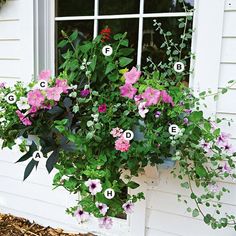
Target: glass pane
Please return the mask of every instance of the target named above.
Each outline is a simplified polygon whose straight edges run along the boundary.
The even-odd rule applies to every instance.
[[[60,17],[65,16],[85,16],[94,15],[94,0],[85,0],[87,1],[81,0],[56,0],[56,16]]]
[[[161,46],[165,41],[163,35],[160,34],[159,31],[156,31],[156,26],[153,26],[154,22],[153,21],[154,19],[144,19],[143,43],[142,54],[142,64],[143,66],[147,65],[147,59],[148,57],[152,58],[152,61],[157,65],[161,62],[167,63],[168,61],[168,57],[170,57],[166,55],[166,47],[162,48]],[[161,23],[161,28],[166,32],[168,31],[172,33],[172,36],[168,39],[172,39],[174,43],[178,44],[182,43],[182,40],[180,36],[183,34],[184,29],[178,27],[180,23],[178,18],[173,17],[169,18],[163,18],[155,19],[157,23]],[[189,54],[187,53],[191,51],[191,40],[187,40],[188,44],[186,46],[183,50],[181,58],[183,58]],[[192,28],[192,24],[189,20],[189,23],[188,28]],[[188,68],[186,69],[189,69],[190,61],[190,59],[187,60]]]
[[[192,9],[193,9],[194,4],[194,0],[184,0],[184,2],[180,4],[178,0],[145,0],[145,13],[151,13],[170,12],[184,12],[184,4],[189,10]]]
[[[59,22],[56,22],[56,44],[62,40],[63,38],[61,31],[62,30],[68,34],[66,35],[71,35],[73,32],[77,30],[79,32],[79,36],[77,40],[79,42],[85,40],[89,40],[93,38],[93,21],[63,21]],[[56,72],[58,72],[58,69],[62,62],[61,54],[65,53],[67,50],[66,48],[60,49],[57,48],[57,45],[55,45],[56,49]]]
[[[123,1],[117,0],[100,0],[99,3],[99,13],[100,15],[123,14],[132,14],[139,13],[139,7],[140,5],[139,0],[121,0]]]
[[[99,32],[103,29],[107,27],[109,27],[111,30],[112,34],[122,33],[127,32],[127,37],[129,40],[129,47],[131,47],[135,49],[134,59],[137,55],[138,36],[138,27],[139,23],[138,19],[118,19],[116,20],[105,20],[99,21]],[[134,60],[134,64],[132,65],[136,65],[136,60]]]

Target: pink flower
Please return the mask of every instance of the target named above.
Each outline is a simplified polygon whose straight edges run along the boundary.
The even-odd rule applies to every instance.
[[[89,179],[89,180],[85,182],[85,184],[88,188],[89,186],[89,191],[91,194],[92,195],[96,195],[97,193],[102,191],[102,187],[101,183],[99,179],[95,179],[93,180]]]
[[[48,110],[52,109],[52,106],[49,104],[44,104],[39,108],[43,109],[47,109]]]
[[[158,90],[156,90],[152,88],[148,87],[142,95],[143,99],[147,100],[146,101],[146,106],[156,105],[159,101],[161,96],[161,92]]]
[[[36,113],[38,109],[36,108],[38,107],[32,106],[30,110],[27,112],[30,114]]]
[[[200,145],[208,155],[209,155],[213,154],[212,149],[211,151],[212,145],[212,143],[209,143],[204,140],[201,140],[200,143]]]
[[[142,100],[142,95],[136,95],[135,97],[134,95],[134,100],[137,106],[138,105],[139,105]]]
[[[58,87],[62,88],[63,92],[64,93],[68,93],[69,85],[68,87],[67,80],[66,79],[62,80],[63,79],[56,79],[56,87]]]
[[[90,216],[89,213],[86,212],[80,208],[79,208],[75,211],[74,215],[77,219],[79,222],[80,223],[82,223],[88,220]]]
[[[39,75],[39,80],[44,80],[48,82],[50,80],[51,72],[50,70],[45,70],[41,71],[41,73]]]
[[[106,204],[96,202],[96,206],[99,210],[102,215],[103,215],[104,217],[107,212],[109,208]]]
[[[141,73],[142,72],[138,71],[134,66],[130,71],[125,73],[124,76],[126,80],[125,83],[128,84],[132,84],[136,83],[139,79],[141,75]]]
[[[130,142],[127,140],[122,136],[120,138],[116,140],[115,145],[115,149],[122,152],[127,152],[129,150],[130,146]]]
[[[141,102],[138,107],[139,111],[139,115],[143,118],[147,117],[146,116],[146,112],[147,114],[149,112],[149,108],[148,110],[147,107],[146,102]]]
[[[133,99],[134,95],[137,93],[137,89],[135,88],[130,84],[126,84],[120,87],[121,95],[123,97],[127,97],[131,99]]]
[[[130,201],[126,202],[128,203],[123,204],[122,208],[123,208],[126,214],[130,214],[133,213],[134,209],[134,204]]]
[[[45,99],[45,98],[39,89],[35,89],[37,90],[30,91],[27,96],[28,100],[28,103],[32,106],[36,107],[40,107],[42,103]]]
[[[80,91],[80,96],[82,97],[86,97],[90,94],[90,90],[89,89],[85,89]]]
[[[155,117],[158,118],[161,116],[161,112],[157,111],[155,113]]]
[[[184,124],[188,124],[189,122],[188,118],[185,117],[183,120],[184,122]]]
[[[47,96],[46,94],[48,100],[59,101],[61,97],[62,92],[63,94],[63,89],[60,87],[52,87],[54,88],[49,88],[46,90],[47,94]]]
[[[164,103],[168,103],[172,105],[173,107],[174,105],[173,100],[171,96],[164,90],[162,91],[161,92],[162,100]]]
[[[118,128],[113,128],[111,132],[110,133],[114,138],[119,137],[122,135],[123,131],[123,130],[117,127]]]
[[[105,113],[107,109],[107,108],[106,104],[101,104],[98,108],[98,112],[101,113]]]
[[[111,218],[106,216],[107,217],[101,218],[99,220],[99,226],[100,228],[111,229],[113,224],[112,219]]]
[[[225,144],[224,142],[223,149],[226,153],[231,154],[234,152],[233,147],[233,145],[228,143],[227,141]]]
[[[25,117],[25,115],[18,110],[17,109],[16,113],[20,120],[25,126],[29,126],[33,124],[32,123],[29,119],[30,118]]]

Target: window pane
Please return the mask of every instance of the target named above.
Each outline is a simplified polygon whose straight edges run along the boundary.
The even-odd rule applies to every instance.
[[[144,19],[143,43],[142,54],[142,64],[143,66],[147,65],[147,57],[151,57],[153,62],[157,65],[161,62],[168,62],[168,57],[170,57],[166,55],[166,47],[162,48],[161,46],[165,41],[163,35],[160,34],[159,31],[156,31],[156,25],[154,28],[153,23],[153,19]],[[183,41],[180,37],[183,33],[183,28],[178,27],[180,22],[177,20],[180,18],[171,17],[173,18],[163,18],[155,19],[157,23],[161,23],[161,27],[164,31],[165,32],[170,31],[172,34],[169,39],[173,39],[173,42],[179,44]],[[189,39],[188,44],[183,50],[181,59],[182,58],[183,58],[188,55],[188,54],[191,50],[191,39],[190,41]],[[192,28],[192,24],[189,20],[189,23],[188,28]],[[190,61],[190,59],[187,60],[188,68],[186,69],[189,69]]]
[[[56,16],[60,16],[58,17],[65,16],[83,16],[94,15],[94,0],[85,0],[87,1],[81,0],[56,0]]]
[[[132,14],[139,13],[139,0],[121,0],[123,1],[117,0],[100,0],[99,12],[100,15],[123,14]]]
[[[145,0],[145,13],[152,13],[159,12],[157,13],[164,12],[184,12],[183,3],[179,3],[178,0]],[[187,8],[188,9],[192,9],[194,5],[194,0],[184,0],[184,3]]]
[[[93,21],[63,21],[59,22],[56,22],[56,44],[63,39],[63,37],[61,33],[61,29],[62,30],[68,34],[66,35],[71,35],[76,29],[79,33],[79,36],[77,40],[79,42],[85,40],[89,40],[93,38]],[[58,72],[58,69],[62,62],[61,54],[65,53],[67,50],[66,48],[60,49],[57,48],[57,45],[55,45],[56,49],[56,72]]]
[[[138,19],[119,19],[115,20],[103,20],[99,21],[99,32],[104,28],[108,26],[111,30],[113,35],[114,34],[127,32],[127,37],[129,40],[129,47],[131,47],[135,49],[135,52],[134,57],[135,59],[137,54],[138,32],[138,27],[139,23]],[[132,65],[136,65],[136,60],[134,60],[134,64]]]

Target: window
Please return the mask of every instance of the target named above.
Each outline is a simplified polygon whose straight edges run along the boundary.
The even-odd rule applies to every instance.
[[[179,0],[124,0],[120,1],[114,0],[88,0],[84,1],[80,0],[55,0],[55,56],[56,68],[59,61],[59,58],[56,47],[56,43],[61,39],[61,30],[63,30],[69,34],[74,30],[78,30],[81,34],[81,38],[90,39],[96,37],[104,26],[108,26],[112,29],[113,33],[124,32],[128,32],[128,37],[132,46],[136,51],[136,57],[137,59],[135,64],[140,65],[145,65],[147,56],[151,56],[157,64],[163,57],[163,53],[160,49],[163,40],[153,26],[153,19],[157,19],[157,21],[162,23],[164,30],[174,32],[174,36],[177,40],[181,33],[178,29],[178,18],[181,17],[192,16],[193,12],[185,12],[183,9],[183,3],[180,3]],[[192,9],[194,5],[194,0],[183,0],[188,9]]]

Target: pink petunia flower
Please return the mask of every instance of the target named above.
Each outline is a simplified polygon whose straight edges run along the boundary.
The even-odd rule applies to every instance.
[[[63,92],[63,93],[67,94],[68,92],[69,87],[66,79],[62,80],[64,79],[56,79],[56,87],[58,87],[62,88]]]
[[[138,107],[139,111],[139,115],[143,118],[147,117],[146,116],[146,113],[150,112],[149,111],[149,109],[147,109],[147,105],[145,104],[148,102],[141,102]]]
[[[48,100],[49,100],[58,101],[56,102],[60,101],[61,95],[63,93],[63,89],[60,87],[55,87],[51,88],[48,88],[46,91],[47,94],[46,95]]]
[[[161,92],[162,101],[165,103],[168,103],[172,105],[173,107],[174,105],[174,103],[172,97],[164,90],[162,91]]]
[[[125,73],[124,75],[125,79],[125,83],[128,84],[132,84],[136,83],[139,79],[141,75],[141,73],[142,72],[138,71],[134,66],[130,71]]]
[[[33,114],[37,112],[38,111],[37,107],[33,106],[32,106],[28,112],[29,114]]]
[[[51,75],[51,71],[49,70],[45,70],[41,71],[41,73],[39,75],[39,80],[44,80],[48,82],[50,79]]]
[[[0,84],[0,88],[5,88],[6,84],[5,82],[1,82]]]
[[[107,217],[100,218],[99,221],[99,226],[100,228],[111,229],[113,225],[113,222],[111,218],[106,216]]]
[[[104,217],[107,212],[109,208],[106,204],[96,202],[95,206],[96,204],[96,206],[99,210],[102,215],[103,215]]]
[[[122,208],[123,208],[126,214],[130,214],[133,213],[134,209],[134,204],[130,201],[126,202],[128,203],[123,204]]]
[[[27,116],[26,118],[25,115],[18,110],[17,109],[16,113],[20,120],[25,126],[29,126],[33,124],[32,123]]]
[[[130,146],[130,142],[127,140],[122,136],[120,138],[116,140],[115,145],[115,149],[122,152],[127,152],[129,150]]]
[[[186,116],[183,120],[184,124],[186,124],[186,126],[189,122],[188,118]]]
[[[143,99],[147,100],[146,101],[146,106],[156,105],[159,101],[161,97],[161,92],[158,90],[148,87],[142,95]]]
[[[233,145],[228,143],[229,142],[227,142],[223,144],[223,149],[226,153],[231,154],[234,152]]]
[[[44,96],[39,89],[35,89],[37,90],[30,91],[27,96],[28,100],[28,103],[32,106],[36,107],[40,107],[43,102],[44,102],[45,98]]]
[[[161,112],[157,111],[155,113],[155,117],[158,118],[161,116]]]
[[[205,141],[206,140],[202,140],[200,141],[200,145],[204,150],[205,152],[210,153],[211,152],[212,144]]]
[[[98,112],[101,113],[105,113],[107,109],[107,108],[106,104],[101,104],[98,108]]]
[[[117,127],[115,129],[114,127],[110,133],[114,138],[119,137],[122,135],[123,131],[123,130]]]
[[[102,191],[102,187],[101,183],[99,179],[95,179],[93,180],[89,179],[89,180],[85,182],[85,184],[88,188],[89,186],[89,191],[91,194],[92,195],[96,195],[97,193]]]
[[[126,84],[120,87],[121,96],[123,97],[127,97],[131,99],[133,99],[135,94],[137,93],[137,89],[135,88],[130,84]]]
[[[80,208],[79,208],[75,211],[74,215],[77,219],[79,223],[81,223],[86,222],[89,218],[90,217],[89,213],[86,212]]]

